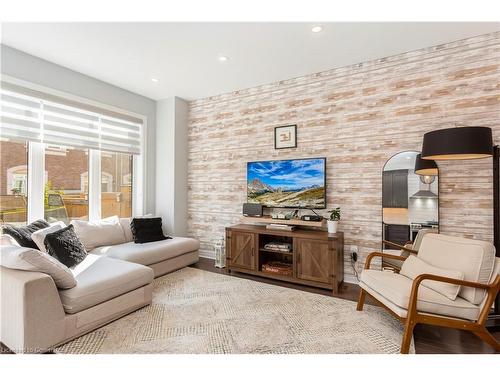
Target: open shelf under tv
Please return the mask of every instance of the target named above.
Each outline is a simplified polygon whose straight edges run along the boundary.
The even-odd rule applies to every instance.
[[[292,219],[288,220],[282,219],[274,219],[270,216],[252,217],[247,216],[243,216],[241,222],[249,224],[283,224],[293,226],[303,226],[319,228],[326,228],[326,221],[324,218],[321,222],[305,221],[298,219]]]

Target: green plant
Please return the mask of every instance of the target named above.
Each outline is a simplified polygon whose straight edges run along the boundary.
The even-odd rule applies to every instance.
[[[341,217],[341,211],[340,207],[336,207],[336,208],[327,212],[331,215],[329,215],[329,220],[334,221],[339,221]]]

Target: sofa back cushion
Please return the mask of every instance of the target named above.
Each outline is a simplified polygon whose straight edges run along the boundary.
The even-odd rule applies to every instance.
[[[418,276],[422,274],[432,274],[434,275],[463,280],[464,274],[460,271],[446,269],[434,266],[411,254],[404,262],[399,273],[413,280]],[[451,300],[455,300],[460,290],[460,285],[450,284],[432,280],[425,280],[420,284],[439,293]]]
[[[40,229],[32,233],[31,237],[37,246],[41,251],[47,252],[47,248],[46,250],[44,243],[45,237],[48,234],[64,228],[65,226],[64,222],[60,221],[53,223],[51,223],[49,227]]]
[[[120,244],[126,242],[124,231],[117,216],[113,216],[107,218],[95,221],[72,220],[71,222],[80,240],[88,251],[98,247],[108,245]]]
[[[132,218],[121,218],[119,219],[120,225],[121,225],[124,232],[126,242],[133,242],[134,240],[131,228]]]
[[[63,264],[48,254],[33,248],[22,247],[17,245],[9,245],[3,246],[0,252],[0,265],[4,267],[19,270],[45,273],[52,277],[57,287],[61,289],[66,289],[73,288],[77,283],[75,278],[70,270]]]
[[[464,276],[464,280],[487,284],[492,274],[495,260],[495,248],[491,243],[484,241],[469,239],[438,234],[426,234],[422,240],[418,255],[420,259],[436,267],[461,271]],[[480,304],[484,298],[486,293],[484,290],[468,287],[462,287],[457,295],[474,304]]]
[[[37,220],[26,226],[22,226],[18,227],[10,224],[5,224],[2,229],[4,234],[8,234],[14,238],[20,246],[33,248],[38,249],[36,243],[32,240],[31,235],[36,231],[40,229],[49,227],[49,224],[44,220]]]

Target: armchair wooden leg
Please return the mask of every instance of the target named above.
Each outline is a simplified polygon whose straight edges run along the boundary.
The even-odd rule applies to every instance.
[[[365,300],[366,294],[365,290],[361,288],[360,290],[358,302],[357,307],[357,311],[362,311],[363,309],[364,304]]]
[[[400,353],[403,354],[408,354],[413,334],[413,330],[415,326],[415,324],[412,320],[408,319],[407,319],[405,324],[405,328],[403,336],[402,345],[401,343]]]
[[[475,335],[484,341],[495,349],[495,351],[500,352],[500,344],[490,333],[486,328],[482,327],[483,328],[478,331],[472,331]]]

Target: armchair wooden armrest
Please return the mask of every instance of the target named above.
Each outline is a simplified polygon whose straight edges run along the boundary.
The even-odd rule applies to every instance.
[[[410,252],[411,253],[415,254],[419,253],[417,251],[410,248],[408,248],[404,246],[390,241],[384,240],[383,239],[383,243],[390,246],[395,247],[398,249]]]
[[[497,275],[494,281],[490,284],[486,284],[451,278],[430,274],[421,274],[414,279],[409,300],[408,311],[408,318],[416,315],[418,310],[416,310],[418,295],[418,288],[424,280],[432,280],[457,285],[468,287],[483,289],[487,291],[487,297],[478,319],[478,323],[482,325],[487,318],[488,313],[500,289],[500,275]]]
[[[369,269],[371,264],[372,259],[376,257],[383,257],[404,261],[407,259],[405,257],[391,254],[387,254],[382,252],[372,252],[367,256],[364,269]]]

